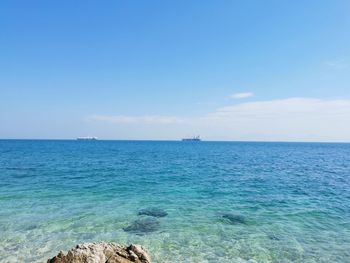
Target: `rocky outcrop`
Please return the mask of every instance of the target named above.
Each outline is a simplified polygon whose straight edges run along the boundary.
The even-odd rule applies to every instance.
[[[143,247],[139,245],[135,245],[125,246],[113,243],[89,243],[77,245],[75,248],[71,250],[65,255],[61,250],[58,255],[52,258],[47,260],[47,263],[151,263],[151,259],[147,251]]]

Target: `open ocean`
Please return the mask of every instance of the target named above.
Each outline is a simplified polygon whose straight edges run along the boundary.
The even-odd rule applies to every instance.
[[[115,141],[0,140],[0,262],[44,262],[62,250],[66,251],[78,243],[100,241],[111,241],[119,243],[139,243],[149,250],[154,262],[210,262],[214,263],[237,262],[286,262],[319,263],[350,262],[350,144],[302,143],[204,142]],[[156,212],[157,217],[144,215]]]

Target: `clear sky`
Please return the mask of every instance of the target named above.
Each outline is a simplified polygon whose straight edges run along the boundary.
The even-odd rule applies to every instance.
[[[1,0],[0,5],[0,138],[51,138],[64,139],[82,136],[96,136],[102,139],[177,139],[198,134],[210,140],[350,141],[350,1],[333,0],[217,1],[208,0],[144,1],[75,1],[67,0],[53,1]]]

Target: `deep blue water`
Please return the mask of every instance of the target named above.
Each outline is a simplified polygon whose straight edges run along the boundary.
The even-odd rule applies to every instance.
[[[350,144],[290,143],[199,142],[113,141],[37,141],[1,140],[0,145],[0,262],[41,262],[63,250],[67,250],[78,243],[104,240],[122,243],[140,243],[150,251],[155,262],[331,262],[350,262]],[[138,215],[139,209],[159,208],[168,215],[159,218],[145,215]]]

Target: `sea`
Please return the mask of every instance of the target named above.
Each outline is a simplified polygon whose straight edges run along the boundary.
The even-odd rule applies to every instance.
[[[140,244],[148,250],[154,262],[256,263],[260,262],[343,263],[350,262],[350,144],[332,143],[233,142],[129,141],[25,140],[0,140],[0,262],[45,262],[61,250],[66,251],[80,243],[105,241],[126,244]]]

